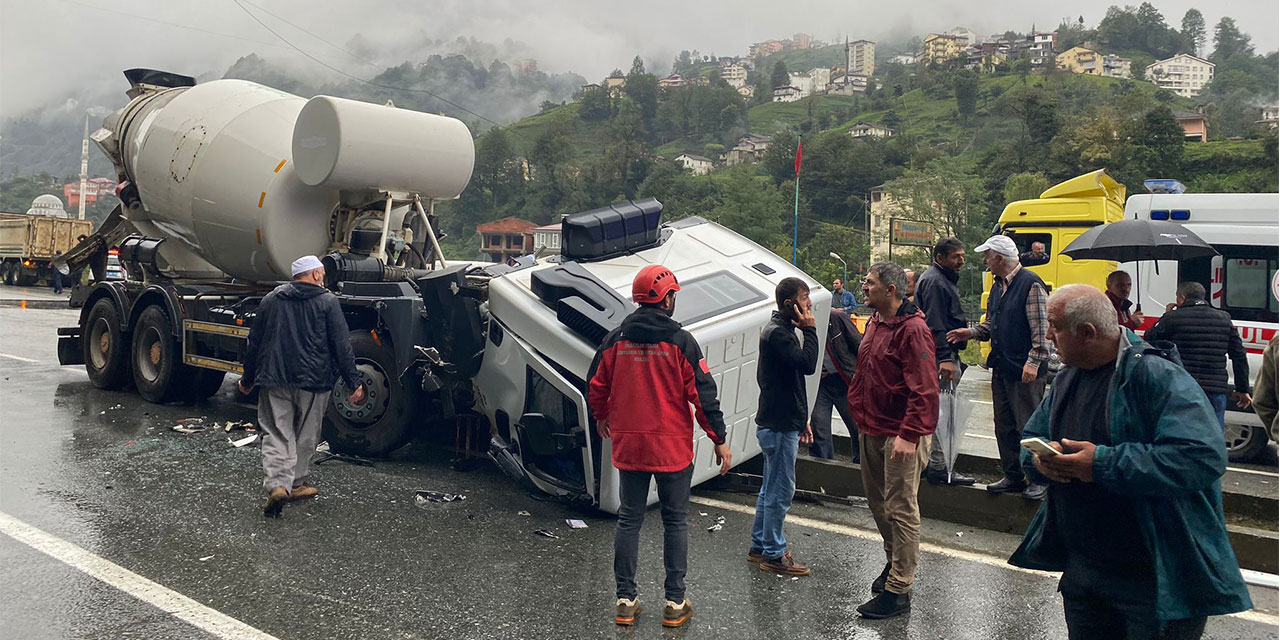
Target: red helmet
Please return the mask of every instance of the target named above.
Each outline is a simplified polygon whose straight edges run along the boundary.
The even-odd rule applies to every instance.
[[[648,304],[660,304],[670,292],[679,291],[680,287],[674,274],[667,268],[658,264],[654,264],[641,269],[633,281],[632,296],[635,303]]]

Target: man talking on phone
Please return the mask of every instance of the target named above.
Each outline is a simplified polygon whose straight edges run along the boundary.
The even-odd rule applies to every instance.
[[[760,569],[790,576],[807,576],[811,570],[791,557],[783,532],[783,523],[795,491],[795,464],[799,443],[811,444],[813,439],[808,422],[808,404],[804,378],[817,370],[819,345],[808,284],[798,278],[788,277],[779,282],[774,292],[778,308],[761,332],[758,377],[760,392],[756,417],[758,442],[764,455],[762,486],[758,497],[748,561],[760,563]],[[796,328],[801,329],[803,344],[796,338]]]
[[[1176,360],[1176,352],[1149,344],[1116,322],[1115,309],[1102,292],[1087,285],[1074,284],[1061,287],[1048,298],[1048,339],[1055,343],[1064,367],[1024,429],[1025,436],[1046,439],[1058,455],[1021,452],[1022,469],[1030,477],[1050,482],[1046,498],[1009,563],[1025,568],[1063,572],[1060,584],[1069,639],[1196,639],[1202,637],[1208,616],[1249,610],[1252,605],[1225,530],[1220,482],[1227,461],[1221,433],[1209,399]]]

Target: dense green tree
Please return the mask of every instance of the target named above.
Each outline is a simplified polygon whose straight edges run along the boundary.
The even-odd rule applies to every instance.
[[[1158,107],[1148,112],[1142,119],[1133,121],[1128,126],[1130,143],[1126,169],[1129,175],[1129,183],[1133,187],[1140,185],[1143,175],[1147,178],[1180,177],[1184,150],[1184,132],[1168,107]]]
[[[1016,201],[1039,198],[1040,194],[1050,186],[1048,178],[1044,174],[1036,172],[1025,172],[1012,175],[1007,179],[1003,191],[1004,204]]]
[[[962,119],[969,120],[975,115],[979,88],[979,78],[973,71],[962,70],[955,73],[953,79],[953,87],[958,113]]]
[[[783,131],[775,134],[760,164],[761,171],[766,175],[772,178],[776,185],[794,179],[795,173],[794,164],[798,140],[797,136],[789,131]]]
[[[785,86],[790,84],[790,78],[788,69],[786,65],[783,61],[779,60],[775,64],[770,75],[770,81],[773,87]]]
[[[659,97],[659,90],[657,78],[653,75],[646,72],[643,62],[640,57],[636,56],[633,61],[630,73],[626,76],[626,82],[623,91],[624,95],[634,101],[641,109],[643,121],[647,132],[653,131],[653,124],[657,112]]]
[[[1214,62],[1219,63],[1225,62],[1237,56],[1253,56],[1253,47],[1250,37],[1240,31],[1234,19],[1224,16],[1217,24],[1214,31],[1214,39],[1215,49],[1211,57]]]
[[[1191,7],[1184,15],[1181,22],[1181,32],[1184,40],[1190,46],[1192,55],[1200,56],[1206,43],[1206,23],[1201,11]]]
[[[585,89],[581,99],[578,112],[579,117],[584,120],[593,121],[603,120],[611,116],[611,99],[608,91],[602,87]]]

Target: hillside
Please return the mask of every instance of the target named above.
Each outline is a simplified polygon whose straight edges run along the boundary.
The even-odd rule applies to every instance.
[[[790,72],[807,72],[814,68],[828,68],[838,65],[843,66],[845,62],[844,43],[840,44],[817,48],[790,50],[785,50],[758,61],[757,68],[760,72],[768,74],[779,61],[783,62]]]

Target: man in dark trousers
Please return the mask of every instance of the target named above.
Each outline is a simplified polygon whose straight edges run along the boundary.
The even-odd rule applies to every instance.
[[[813,441],[809,448],[809,455],[816,458],[833,459],[834,455],[831,421],[833,408],[839,413],[851,437],[853,462],[859,462],[859,448],[856,426],[849,413],[847,397],[848,387],[856,371],[857,355],[861,334],[847,313],[834,308],[829,312],[829,322],[818,393],[811,415],[810,424]]]
[[[262,464],[266,476],[264,487],[268,494],[263,515],[278,517],[285,501],[305,499],[317,495],[317,489],[309,483],[309,465],[318,443],[322,421],[335,383],[340,376],[351,391],[348,399],[354,406],[363,404],[365,396],[349,339],[349,330],[337,298],[322,286],[326,270],[316,256],[303,256],[292,264],[293,281],[279,286],[261,301],[249,334],[243,375],[237,386],[245,394],[259,386],[258,418],[262,433]]]
[[[1043,500],[1047,486],[1038,482],[1027,483],[1019,461],[1022,428],[1042,399],[1047,380],[1050,346],[1045,336],[1047,331],[1047,290],[1039,275],[1021,266],[1016,246],[1011,238],[997,234],[975,249],[984,255],[984,262],[993,275],[994,282],[988,298],[986,320],[975,327],[953,329],[947,333],[947,340],[955,344],[971,339],[991,341],[991,350],[986,364],[991,372],[995,434],[1004,478],[986,487],[990,493],[1022,492],[1024,499]]]
[[[1251,405],[1249,370],[1246,351],[1228,313],[1210,306],[1205,298],[1205,288],[1197,282],[1181,282],[1176,289],[1176,307],[1170,309],[1143,336],[1148,341],[1166,340],[1176,344],[1182,364],[1208,396],[1221,426],[1225,427],[1225,413],[1229,393],[1239,408],[1247,408]],[[1226,363],[1229,355],[1232,366],[1232,383],[1228,382]]]
[[[939,241],[933,249],[933,265],[921,275],[917,284],[915,302],[926,317],[926,322],[933,336],[940,385],[948,385],[952,391],[957,387],[965,366],[958,355],[967,346],[965,342],[950,344],[946,338],[947,332],[969,326],[962,306],[957,286],[960,270],[965,263],[964,246],[958,238],[948,237]],[[973,485],[976,479],[956,472],[948,476],[944,450],[936,439],[931,448],[926,477],[931,484]]]
[[[756,417],[757,437],[764,456],[762,485],[758,497],[748,561],[760,563],[761,569],[791,576],[804,576],[810,573],[809,567],[795,561],[789,552],[783,531],[783,523],[795,491],[795,463],[799,444],[812,442],[812,435],[807,418],[808,403],[804,378],[817,370],[819,345],[808,285],[798,278],[788,277],[780,281],[775,289],[776,310],[760,335],[758,372],[759,400]],[[797,327],[803,333],[803,345],[795,336]]]
[[[1051,389],[1024,429],[1027,436],[1042,439],[1053,452],[1021,454],[1026,475],[1051,482],[1047,497],[1009,563],[1026,568],[1063,573],[1059,584],[1070,640],[1126,639],[1192,640],[1202,637],[1207,616],[1250,610],[1252,604],[1229,540],[1223,514],[1220,480],[1228,462],[1220,431],[1213,427],[1212,407],[1171,351],[1149,344],[1116,323],[1114,308],[1102,292],[1085,284],[1069,284],[1055,291],[1048,301],[1050,332],[1064,367],[1055,378]]]
[[[694,457],[695,419],[713,443],[722,476],[732,466],[723,417],[718,404],[716,386],[696,339],[672,318],[679,286],[674,273],[659,264],[644,267],[633,281],[632,298],[640,306],[603,339],[588,373],[588,403],[596,420],[599,436],[612,441],[612,462],[619,471],[620,506],[615,537],[616,625],[631,626],[641,611],[635,579],[639,541],[651,480],[656,483],[664,527],[665,597],[663,626],[680,627],[690,619],[694,609],[684,594],[688,544],[687,517]]]
[[[921,475],[928,461],[932,434],[936,429],[939,412],[939,391],[934,342],[922,312],[913,303],[903,298],[907,283],[902,268],[895,264],[884,262],[872,265],[862,287],[866,303],[877,311],[869,321],[861,346],[858,371],[848,392],[851,410],[860,427],[862,457],[861,472],[868,507],[882,537],[887,564],[871,586],[874,597],[856,609],[865,618],[887,618],[903,614],[910,609],[910,593],[919,556],[920,513],[917,498]]]

